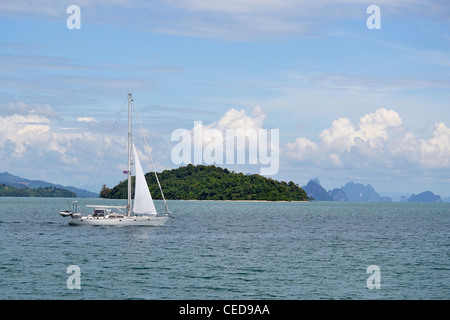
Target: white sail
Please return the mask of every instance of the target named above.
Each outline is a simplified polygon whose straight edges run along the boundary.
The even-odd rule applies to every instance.
[[[135,194],[133,208],[133,212],[136,214],[142,214],[155,215],[157,214],[145,177],[137,153],[134,143],[132,145],[133,151],[135,171]]]

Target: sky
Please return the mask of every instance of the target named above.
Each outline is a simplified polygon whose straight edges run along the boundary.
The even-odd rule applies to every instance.
[[[208,0],[137,0],[82,0],[10,1],[0,0],[0,169],[22,177],[84,188],[98,192],[103,184],[112,187],[125,178],[122,172],[126,167],[126,106],[128,93],[132,93],[146,140],[150,147],[157,171],[179,167],[173,153],[181,141],[173,135],[181,129],[193,137],[196,124],[206,132],[220,132],[225,140],[226,129],[278,133],[275,145],[265,146],[269,155],[278,150],[278,167],[268,177],[304,185],[312,178],[318,178],[325,189],[339,188],[350,181],[371,185],[382,195],[397,197],[429,190],[444,197],[450,197],[450,7],[446,1],[386,0],[305,1],[301,0]],[[261,174],[266,166],[260,157],[254,164],[248,158],[242,163],[216,163],[239,172]],[[74,3],[80,10],[78,15],[68,7]],[[153,168],[140,157],[145,171]],[[210,141],[203,136],[202,146],[204,151]],[[379,8],[378,13],[368,9],[372,4]],[[145,149],[140,147],[140,155],[145,156]]]

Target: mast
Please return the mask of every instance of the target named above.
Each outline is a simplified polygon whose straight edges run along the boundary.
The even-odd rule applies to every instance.
[[[131,204],[131,197],[132,199],[131,192],[132,183],[131,180],[131,146],[132,142],[131,129],[131,106],[132,96],[130,92],[128,95],[128,170],[128,186],[127,207],[127,212],[128,216],[130,216],[132,211]]]
[[[155,177],[160,190],[165,207],[165,214],[167,215],[171,214],[170,213],[164,194],[158,177],[154,163],[145,137],[139,117],[137,113],[136,107],[134,105],[134,109],[137,121],[139,125],[142,136],[144,140],[145,146],[155,174]]]

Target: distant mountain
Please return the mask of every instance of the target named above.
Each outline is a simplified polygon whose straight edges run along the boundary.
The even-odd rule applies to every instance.
[[[348,201],[348,199],[345,193],[342,189],[338,188],[335,188],[335,189],[328,191],[328,193],[334,202],[335,201]]]
[[[0,184],[8,185],[18,189],[23,188],[39,188],[52,187],[60,189],[64,189],[76,193],[77,197],[84,198],[98,197],[98,194],[71,186],[64,186],[40,180],[32,180],[13,175],[7,172],[3,172],[5,173],[0,173]]]
[[[308,197],[312,197],[314,200],[321,201],[340,201],[363,202],[391,202],[392,198],[380,196],[374,189],[371,185],[364,185],[360,183],[349,182],[344,186],[340,188],[336,188],[327,192],[320,184],[319,178],[315,178],[310,180],[307,185],[302,187],[307,193]]]
[[[19,188],[28,187],[28,185],[30,182],[29,180],[18,177],[8,173],[9,172],[3,172],[5,173],[0,173],[0,183],[15,187],[15,188]]]
[[[429,191],[426,191],[421,193],[416,195],[416,194],[411,195],[407,200],[407,202],[426,202],[441,203],[442,201],[440,196],[439,195],[435,195],[433,192]]]
[[[318,201],[339,201],[362,202],[393,202],[392,198],[385,196],[380,196],[370,184],[365,185],[360,183],[349,182],[342,187],[333,189],[326,192],[324,188],[322,187],[318,178],[314,178],[309,181],[307,185],[302,187],[306,192],[308,196]],[[426,191],[416,195],[400,195],[400,193],[395,193],[395,195],[400,202],[432,202],[436,203],[445,202],[450,202],[450,196],[443,199],[438,195],[433,194],[431,191]]]
[[[315,179],[311,179],[306,186],[302,187],[305,191],[309,197],[313,198],[314,200],[321,201],[333,201],[333,199],[328,193],[320,184],[319,180],[316,177]]]
[[[348,201],[357,202],[392,202],[391,198],[385,197],[380,196],[370,184],[366,185],[366,186],[360,183],[349,182],[341,188],[344,192],[347,197]]]

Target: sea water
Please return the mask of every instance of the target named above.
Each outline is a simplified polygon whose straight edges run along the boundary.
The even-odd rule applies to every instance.
[[[68,219],[58,215],[59,210],[65,210],[74,199],[36,198],[0,198],[0,299],[155,299],[159,300],[190,299],[266,299],[270,300],[337,299],[450,299],[450,204],[315,202],[238,202],[216,201],[168,201],[173,217],[162,227],[69,226]],[[85,204],[124,205],[122,200],[77,199],[81,211],[90,212]],[[156,201],[157,208],[163,208],[163,203]]]

